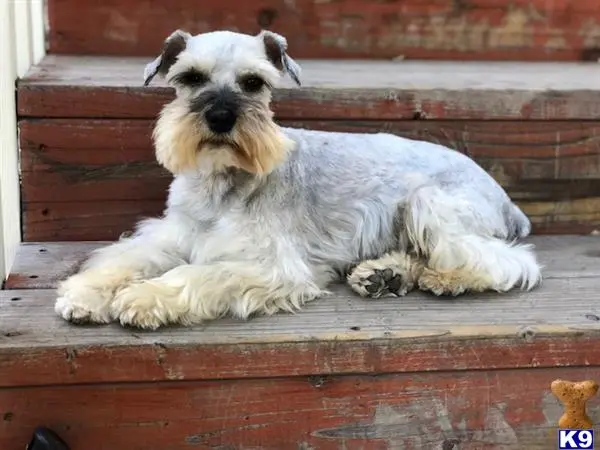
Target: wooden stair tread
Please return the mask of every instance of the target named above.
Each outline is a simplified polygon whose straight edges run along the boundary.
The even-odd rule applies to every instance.
[[[51,289],[55,288],[59,280],[73,273],[89,252],[106,245],[110,241],[90,241],[88,242],[26,242],[21,244],[14,263],[5,285],[5,289]],[[536,251],[545,267],[544,272],[546,278],[572,278],[600,276],[600,236],[595,235],[585,236],[561,235],[563,236],[530,236],[524,242],[535,244]]]
[[[275,92],[274,108],[278,117],[284,119],[312,118],[373,119],[412,119],[416,117],[451,119],[596,119],[600,114],[600,65],[592,63],[568,63],[399,61],[300,60],[303,70],[303,87],[299,89],[288,84]],[[155,86],[146,87],[142,85],[143,68],[149,58],[48,55],[21,80],[18,87],[18,110],[21,117],[56,117],[153,118],[163,104],[172,98],[172,90],[159,81]]]
[[[367,301],[356,296],[345,287],[335,288],[335,295],[309,304],[297,315],[283,314],[244,321],[225,319],[190,328],[172,327],[153,332],[126,329],[117,325],[99,326],[72,326],[56,316],[53,309],[57,281],[70,273],[79,265],[84,254],[96,245],[92,243],[23,244],[6,289],[0,292],[0,385],[172,379],[175,366],[178,379],[202,379],[261,376],[287,376],[295,374],[441,370],[451,370],[463,367],[488,368],[529,367],[534,357],[536,366],[570,365],[600,363],[600,353],[590,350],[598,343],[600,327],[596,278],[600,275],[600,238],[595,236],[531,237],[539,249],[541,262],[547,266],[543,287],[529,293],[489,294],[470,295],[453,299],[441,299],[415,292],[404,298]],[[103,368],[111,360],[124,365],[116,370],[113,363]],[[397,358],[400,351],[415,358]],[[374,351],[379,355],[377,360],[368,360]],[[258,355],[265,359],[250,363]]]
[[[600,70],[597,64],[574,62],[482,62],[356,60],[297,60],[303,66],[302,85],[308,88],[327,88],[331,89],[362,88],[368,89],[391,88],[413,90],[462,90],[471,89],[498,90],[555,91],[600,90],[600,81],[594,77]],[[143,83],[143,68],[153,58],[143,57],[79,56],[50,54],[45,57],[41,64],[33,67],[25,78],[25,84],[50,85],[121,87],[141,87]],[[153,85],[166,86],[157,77]]]
[[[376,302],[362,300],[344,286],[333,288],[334,295],[307,305],[297,314],[282,313],[271,317],[259,317],[246,322],[233,319],[225,319],[194,327],[158,330],[152,333],[139,333],[116,326],[95,327],[77,327],[69,325],[54,317],[52,310],[56,295],[54,290],[0,290],[3,308],[1,327],[2,333],[13,335],[11,339],[0,341],[0,348],[7,349],[62,345],[85,346],[151,345],[157,341],[170,345],[252,344],[257,343],[322,341],[386,339],[452,335],[452,337],[516,333],[519,328],[531,325],[545,332],[563,332],[580,329],[600,331],[600,325],[588,317],[594,316],[597,286],[595,277],[548,279],[542,288],[530,293],[517,293],[500,296],[492,294],[469,295],[460,299],[438,299],[416,291],[403,299],[380,299]]]

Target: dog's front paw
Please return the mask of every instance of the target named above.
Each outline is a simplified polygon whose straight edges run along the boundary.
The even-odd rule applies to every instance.
[[[119,292],[111,306],[111,314],[118,319],[123,326],[131,326],[144,329],[154,330],[162,326],[177,323],[186,323],[185,309],[180,307],[180,299],[181,289],[167,285],[157,281],[143,281],[131,285]]]
[[[81,273],[73,276],[64,281],[60,286],[58,290],[58,297],[55,303],[55,312],[61,317],[66,320],[77,324],[90,323],[109,323],[112,319],[109,306],[113,298],[116,287],[112,279],[107,279],[92,273]]]

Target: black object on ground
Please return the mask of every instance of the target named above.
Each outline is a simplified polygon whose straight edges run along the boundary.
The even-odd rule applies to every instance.
[[[35,429],[33,435],[32,439],[26,448],[26,450],[69,450],[68,445],[53,431],[45,427],[40,426]]]

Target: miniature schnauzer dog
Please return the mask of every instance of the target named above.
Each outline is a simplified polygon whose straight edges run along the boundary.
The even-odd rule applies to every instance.
[[[74,323],[119,321],[124,325],[153,329],[170,324],[189,325],[230,315],[244,319],[254,315],[270,315],[280,311],[297,311],[304,303],[329,294],[328,285],[342,278],[362,297],[403,296],[415,288],[438,295],[458,295],[464,292],[531,290],[541,282],[541,269],[531,246],[516,242],[530,233],[530,221],[495,180],[470,158],[445,146],[381,133],[366,134],[316,131],[281,127],[274,122],[270,104],[273,89],[285,74],[300,85],[300,66],[288,55],[286,38],[266,30],[254,36],[221,30],[193,36],[178,29],[166,39],[161,54],[145,67],[145,86],[157,75],[164,77],[177,95],[161,112],[153,133],[157,161],[174,175],[163,217],[141,220],[133,234],[93,253],[79,272],[60,283],[55,309],[60,316]]]

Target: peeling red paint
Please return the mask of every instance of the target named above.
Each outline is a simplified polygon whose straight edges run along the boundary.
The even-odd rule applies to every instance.
[[[50,0],[49,5],[50,31],[50,52],[55,53],[80,54],[153,55],[161,48],[162,40],[176,28],[184,28],[193,33],[225,28],[254,33],[265,27],[286,35],[296,57],[309,58],[382,58],[486,60],[596,60],[600,46],[600,3],[590,0],[565,0],[549,2],[544,0],[440,0],[425,2],[421,0],[386,1],[354,0],[323,1],[319,0],[274,0],[241,3],[235,0],[205,1],[200,9],[195,0],[176,0],[165,4],[160,0],[136,1],[109,0],[101,3],[90,0],[80,0],[76,6],[69,0]]]

